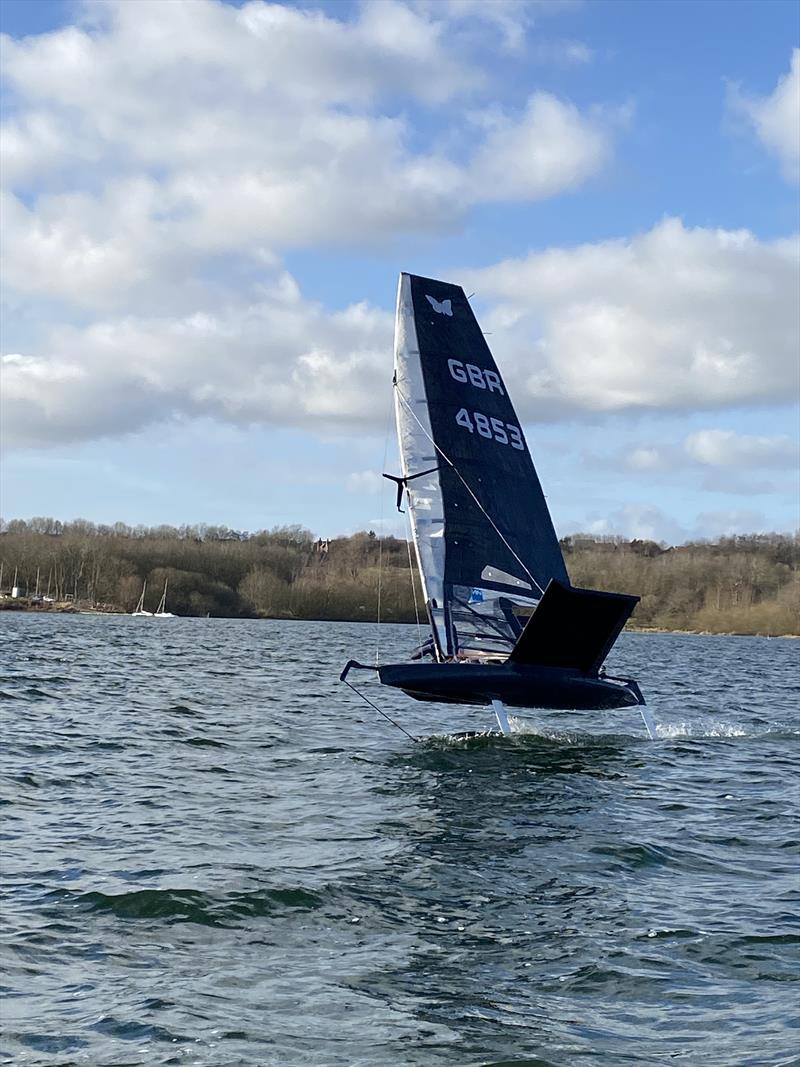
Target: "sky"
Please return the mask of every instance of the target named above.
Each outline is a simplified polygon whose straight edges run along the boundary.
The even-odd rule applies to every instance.
[[[680,542],[693,538],[798,528],[798,353],[800,349],[800,7],[792,2],[437,0],[299,3],[208,0],[0,0],[2,39],[2,325],[0,514],[6,519],[43,515],[135,524],[210,523],[249,531],[298,522],[324,538],[368,528],[405,535],[383,472],[398,470],[391,411],[392,336],[397,277],[401,270],[465,286],[520,416],[560,536],[579,531]]]

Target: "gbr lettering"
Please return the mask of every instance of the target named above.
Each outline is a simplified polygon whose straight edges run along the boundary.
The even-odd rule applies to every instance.
[[[479,389],[497,392],[501,395],[506,396],[498,374],[490,370],[484,370],[473,364],[450,358],[448,362],[448,368],[453,379],[462,383],[468,383]]]

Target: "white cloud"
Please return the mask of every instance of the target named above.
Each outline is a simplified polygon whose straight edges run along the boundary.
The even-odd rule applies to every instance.
[[[443,100],[478,83],[482,75],[448,51],[445,22],[421,15],[397,0],[365,5],[353,21],[328,17],[322,11],[254,0],[237,7],[210,0],[139,0],[104,0],[83,5],[86,16],[82,25],[19,41],[6,39],[4,57],[7,77],[18,91],[33,99],[60,103],[88,117],[101,135],[118,136],[117,124],[125,119],[150,122],[147,108],[154,94],[161,94],[167,118],[181,111],[215,113],[214,102],[257,95],[267,88],[287,99],[353,103],[398,89],[424,99]],[[131,128],[139,150],[146,129]]]
[[[581,184],[602,167],[610,153],[609,122],[585,115],[549,94],[536,93],[528,101],[522,114],[485,116],[477,149],[462,162],[455,162],[437,149],[411,154],[405,146],[411,132],[404,120],[362,115],[275,110],[250,122],[248,109],[213,122],[214,128],[192,138],[191,126],[159,129],[146,142],[161,144],[160,158],[139,161],[129,175],[110,175],[97,192],[54,191],[41,194],[30,207],[8,192],[5,199],[3,236],[6,284],[25,293],[39,293],[91,307],[118,306],[147,283],[159,285],[194,270],[212,255],[247,254],[256,246],[285,249],[339,242],[375,244],[390,237],[446,232],[473,206],[482,202],[540,199]],[[41,158],[30,145],[19,147],[17,156],[43,166],[51,150],[43,143]],[[76,186],[91,189],[92,184],[77,176]],[[159,181],[149,175],[154,168],[164,170]]]
[[[516,379],[514,395],[523,414],[547,418],[569,410],[700,409],[761,401],[787,401],[795,396],[800,326],[798,251],[796,240],[761,241],[749,232],[686,228],[679,219],[667,219],[650,231],[629,239],[551,250],[462,275],[462,279],[490,309],[482,318],[507,378]]]
[[[565,523],[559,532],[563,536],[568,533],[588,533],[597,536],[614,535],[632,539],[651,540],[669,545],[677,545],[690,541],[746,534],[774,532],[774,528],[762,511],[745,508],[727,508],[697,513],[683,522],[679,522],[655,505],[629,505],[600,516],[596,516],[582,523],[574,520]]]
[[[639,446],[630,451],[625,451],[623,456],[624,466],[634,471],[653,471],[663,467],[666,461],[663,449],[651,446]]]
[[[282,249],[333,243],[378,242],[416,232],[441,234],[481,201],[540,198],[579,184],[604,165],[619,116],[580,110],[548,93],[534,92],[517,113],[479,108],[485,75],[463,49],[462,27],[471,4],[366,4],[350,22],[314,10],[253,1],[239,8],[212,0],[90,4],[85,24],[3,45],[13,101],[4,174],[16,191],[3,200],[4,297],[40,328],[27,345],[17,338],[3,368],[4,430],[11,442],[50,443],[127,432],[164,419],[207,416],[223,420],[332,427],[376,424],[375,396],[388,394],[392,313],[359,303],[333,313],[306,299],[279,259]],[[791,387],[797,339],[797,252],[790,241],[762,242],[746,231],[688,230],[676,219],[634,238],[538,253],[482,271],[454,274],[490,304],[483,322],[523,417],[632,408],[691,409],[784,398]],[[490,9],[495,33],[531,28],[526,10],[512,2]],[[641,466],[659,461],[642,451]]]
[[[660,471],[679,471],[693,468],[723,470],[738,475],[742,470],[797,469],[800,462],[800,443],[787,435],[751,435],[720,428],[705,428],[689,434],[679,443],[669,442],[642,444],[620,450],[610,461],[613,467],[639,472]]]
[[[615,119],[599,112],[586,114],[547,93],[534,93],[516,113],[497,113],[476,139],[471,114],[489,89],[487,75],[451,30],[461,20],[459,5],[415,7],[392,0],[363,5],[350,21],[316,11],[253,0],[239,8],[212,0],[112,0],[89,6],[86,24],[23,40],[3,39],[4,71],[10,94],[3,148],[5,286],[94,308],[124,307],[131,294],[144,298],[198,269],[213,255],[249,255],[257,245],[276,250],[338,242],[375,244],[390,237],[447,232],[475,204],[511,198],[538,199],[577,186],[599,170],[610,154]],[[516,5],[491,6],[491,22],[509,26],[523,11]]]
[[[160,258],[163,273],[174,264],[177,251],[170,248],[163,235],[148,225],[148,217],[156,208],[158,193],[152,182],[142,179],[117,183],[108,189],[102,201],[78,192],[40,198],[35,209],[28,208],[14,196],[3,194],[1,204],[3,223],[1,235],[5,284],[20,294],[43,294],[71,302],[97,307],[113,306],[120,303],[128,293],[151,280],[147,267]]]
[[[678,543],[686,538],[686,531],[682,526],[656,506],[648,505],[628,505],[604,516],[597,517],[582,525],[574,523],[566,524],[571,532],[585,532],[597,536],[616,535],[631,539],[662,541],[671,544]]]
[[[332,315],[302,297],[288,274],[277,274],[249,301],[176,317],[112,317],[96,321],[84,329],[54,327],[42,353],[7,355],[2,364],[3,429],[9,444],[49,444],[125,433],[169,418],[209,416],[234,423],[337,425],[348,429],[374,420],[376,395],[389,395],[391,314],[358,304]]]
[[[463,35],[475,36],[485,48],[487,29],[499,32],[502,46],[508,53],[533,53],[533,57],[540,62],[573,63],[587,62],[591,57],[591,50],[581,42],[541,40],[531,44],[529,38],[534,27],[548,15],[562,14],[580,5],[573,0],[490,0],[412,0],[413,8],[430,16],[439,17],[445,14],[451,28]]]
[[[696,518],[695,537],[731,536],[764,532],[774,532],[769,525],[765,515],[761,512],[749,509],[738,509],[734,508],[700,513]]]
[[[524,418],[627,409],[691,411],[795,397],[797,336],[796,263],[791,242],[760,242],[748,233],[686,229],[673,219],[632,240],[541,253],[460,278],[497,302],[482,318],[520,414]],[[246,298],[210,288],[203,312],[189,302],[181,313],[106,315],[83,327],[54,326],[38,348],[17,353],[4,367],[5,428],[9,441],[50,443],[124,432],[170,417],[208,416],[234,423],[303,424],[332,429],[382,425],[389,396],[392,314],[359,302],[333,314],[304,298],[293,278],[267,259],[262,263],[263,282]],[[628,468],[663,471],[678,462],[775,466],[790,455],[784,438],[758,438],[711,427],[697,432],[682,447],[643,442],[627,460]]]
[[[546,93],[539,92],[530,98],[522,119],[497,116],[486,116],[487,136],[474,161],[472,176],[479,188],[487,190],[486,199],[530,199],[543,197],[580,184],[605,163],[610,151],[610,143],[606,129],[594,119],[585,117],[575,108]]]
[[[799,444],[785,435],[765,436],[736,434],[733,430],[709,429],[690,434],[684,441],[685,452],[693,460],[704,465],[714,467],[762,468],[767,467],[797,467]]]
[[[772,94],[765,97],[749,97],[738,89],[731,90],[731,102],[735,110],[744,115],[750,122],[756,135],[766,148],[780,160],[784,176],[791,181],[800,180],[800,49],[794,48],[792,52],[789,72],[780,78]]]
[[[656,474],[661,485],[682,485],[688,489],[698,485],[702,490],[739,496],[792,492],[796,487],[800,466],[800,442],[787,435],[752,435],[719,428],[705,428],[688,434],[681,440],[637,444],[618,449],[610,455],[585,457],[587,462],[608,470],[632,472],[649,483]]]
[[[509,198],[538,199],[583,182],[607,160],[616,119],[597,112],[585,113],[547,93],[535,93],[515,111],[479,111],[484,99],[495,96],[481,61],[486,32],[507,41],[530,30],[530,12],[548,7],[504,2],[476,14],[468,4],[371,3],[344,14],[252,0],[239,7],[213,0],[105,0],[83,5],[81,22],[46,35],[3,40],[9,119],[2,143],[4,301],[15,311],[11,355],[3,364],[4,433],[9,443],[53,443],[133,431],[163,419],[208,416],[237,423],[313,423],[316,427],[366,425],[375,419],[374,393],[388,388],[391,314],[359,303],[334,313],[306,300],[280,263],[284,250],[343,243],[375,246],[387,240],[448,232],[475,204]],[[479,43],[464,28],[480,23],[484,37]]]

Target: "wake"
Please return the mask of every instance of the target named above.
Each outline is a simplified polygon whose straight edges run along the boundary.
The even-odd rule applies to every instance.
[[[419,738],[424,743],[437,746],[453,747],[495,745],[515,746],[542,741],[557,746],[587,746],[612,743],[619,744],[641,743],[648,745],[652,743],[691,740],[772,739],[776,740],[797,739],[800,735],[800,728],[792,724],[779,722],[750,724],[727,720],[687,720],[656,723],[655,738],[651,741],[644,730],[629,729],[596,730],[558,728],[516,716],[509,716],[510,735],[504,736],[497,730],[471,731],[450,734],[442,733]]]

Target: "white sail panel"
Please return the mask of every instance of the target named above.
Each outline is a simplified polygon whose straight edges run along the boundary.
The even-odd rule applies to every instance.
[[[440,460],[433,443],[423,378],[409,274],[401,274],[399,280],[395,332],[394,374],[395,378],[395,409],[403,479],[412,479],[406,482],[406,496],[423,590],[433,628],[438,657],[447,647],[444,609],[444,574],[445,560],[444,511],[439,471],[430,469],[437,466]],[[425,471],[430,472],[420,477],[415,477]]]

